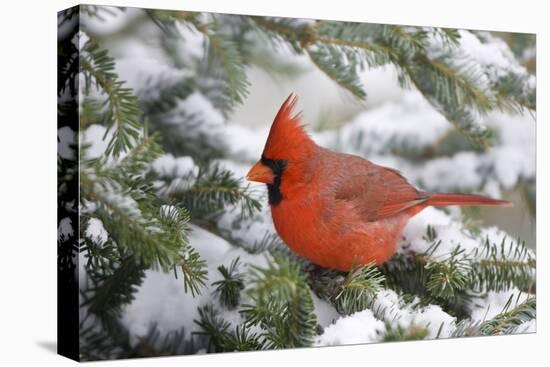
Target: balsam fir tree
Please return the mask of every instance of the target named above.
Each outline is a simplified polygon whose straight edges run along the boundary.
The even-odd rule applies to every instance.
[[[530,161],[508,162],[512,167],[502,167],[502,160],[514,152],[508,145],[512,115],[535,114],[535,82],[532,55],[533,37],[516,34],[505,42],[499,34],[437,28],[107,7],[84,5],[60,13],[59,64],[59,263],[65,274],[79,274],[70,287],[80,290],[79,304],[59,305],[80,322],[78,354],[84,360],[267,349],[516,333],[535,330],[535,254],[524,242],[498,229],[481,227],[468,211],[447,212],[428,208],[407,226],[398,254],[383,266],[358,266],[345,273],[319,267],[289,251],[272,228],[265,192],[244,183],[243,173],[260,152],[247,152],[244,142],[229,140],[244,133],[227,122],[235,108],[246,102],[251,86],[247,71],[252,65],[283,76],[293,65],[277,56],[282,52],[305,61],[362,104],[370,91],[361,76],[372,68],[391,67],[397,76],[395,83],[407,92],[405,102],[392,108],[422,113],[428,118],[412,128],[398,120],[381,122],[385,127],[363,123],[371,112],[365,111],[337,131],[312,131],[334,149],[361,155],[405,169],[412,182],[428,190],[501,193],[513,190],[524,193],[534,218],[535,174]],[[161,299],[167,288],[179,298]],[[264,136],[253,136],[263,145]],[[75,131],[71,121],[79,121]]]

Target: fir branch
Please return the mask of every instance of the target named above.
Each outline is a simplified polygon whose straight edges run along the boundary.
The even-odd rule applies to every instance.
[[[469,280],[469,286],[478,291],[501,291],[516,287],[524,291],[532,291],[535,281],[535,277],[536,261],[532,253],[527,247],[524,242],[519,241],[515,242],[510,240],[508,244],[505,237],[499,245],[490,243],[487,237],[481,250],[476,249],[473,254],[472,269]]]
[[[173,207],[159,207],[153,204],[152,188],[147,182],[145,177],[151,162],[158,157],[161,151],[155,137],[149,137],[145,131],[142,137],[132,151],[125,157],[114,165],[106,166],[102,160],[84,161],[81,176],[81,199],[85,199],[95,203],[97,207],[94,213],[102,222],[109,234],[109,238],[113,240],[119,248],[125,248],[133,254],[140,263],[147,264],[167,270],[174,264],[181,262],[181,257],[189,253],[187,236],[189,215],[184,209]],[[197,258],[192,253],[190,258]]]
[[[253,303],[244,305],[241,311],[246,320],[246,325],[259,325],[263,330],[267,348],[279,348],[298,347],[311,345],[316,334],[316,317],[311,292],[298,264],[281,255],[276,254],[266,269],[254,267],[252,273],[252,287],[248,293]]]
[[[195,29],[204,35],[205,39],[208,43],[208,49],[207,53],[209,65],[215,64],[218,68],[210,70],[217,71],[225,82],[223,96],[224,94],[227,104],[231,109],[234,105],[242,103],[248,94],[248,89],[250,85],[245,69],[247,63],[231,33],[226,29],[214,17],[209,23],[203,23],[196,17],[189,13],[153,11],[148,11],[147,13],[158,27],[159,26],[167,34],[173,35],[175,33],[171,29],[171,24],[176,21],[181,21],[185,22],[189,25],[193,25]]]
[[[512,332],[520,325],[535,318],[536,316],[536,297],[531,297],[521,304],[517,305],[512,309],[510,309],[513,295],[511,297],[503,311],[490,320],[482,322],[477,328],[478,332],[482,335],[489,335],[508,334]]]
[[[358,69],[364,69],[366,65],[370,67],[379,66],[389,62],[392,58],[391,50],[369,42],[363,37],[364,33],[344,32],[348,29],[362,29],[360,25],[346,23],[347,28],[335,22],[320,21],[315,27],[305,25],[299,26],[294,26],[285,19],[269,19],[253,17],[253,21],[261,30],[270,35],[275,35],[276,39],[286,41],[295,50],[301,52],[305,51],[315,65],[331,79],[342,87],[346,89],[353,95],[360,99],[364,99],[366,95],[359,80]]]
[[[492,66],[487,66],[488,71],[492,73],[492,88],[495,92],[498,108],[516,113],[520,113],[524,111],[532,111],[536,110],[536,78],[527,71],[517,60],[522,58],[514,57],[511,53],[502,52],[501,57],[508,59],[510,66],[506,68],[497,69]],[[503,42],[489,32],[475,32],[474,34],[483,45]],[[510,46],[513,52],[513,44]]]
[[[466,57],[459,58],[454,52],[441,52],[435,57],[428,57],[429,34],[438,39],[450,50],[459,45],[460,34],[454,30],[435,28],[429,30],[413,27],[322,21],[313,26],[294,26],[285,19],[271,19],[252,17],[253,24],[273,39],[287,43],[298,53],[306,52],[316,66],[334,81],[360,99],[366,96],[357,73],[357,68],[371,67],[392,64],[396,67],[400,83],[405,86],[412,82],[421,93],[452,123],[475,142],[477,146],[487,148],[491,143],[491,133],[481,124],[479,113],[483,114],[496,108],[518,110],[523,107],[534,108],[534,88],[529,88],[529,79],[510,76],[486,90],[477,84],[485,77],[485,68]]]
[[[275,41],[289,45],[292,50],[297,53],[300,54],[304,52],[303,47],[304,44],[309,44],[310,34],[305,26],[295,19],[289,18],[272,18],[256,16],[251,16],[247,18],[250,20],[250,24],[256,32],[257,32],[268,37],[264,38],[268,41]]]
[[[152,21],[166,36],[170,37],[174,37],[178,32],[175,25],[176,20],[180,19],[184,19],[193,14],[188,12],[183,11],[179,12],[167,10],[155,9],[142,9],[145,13]]]
[[[426,285],[428,277],[428,273],[425,267],[427,262],[426,256],[419,254],[404,254],[398,253],[380,267],[380,271],[384,275],[385,283],[385,287],[409,294],[413,294],[423,298],[427,295],[427,290]]]
[[[184,277],[184,289],[186,293],[189,289],[193,297],[198,294],[200,294],[200,288],[206,285],[208,273],[207,270],[207,264],[205,260],[201,258],[199,253],[194,248],[189,245],[187,245],[184,249],[179,262],[177,265],[182,272]]]
[[[116,245],[109,238],[105,243],[99,244],[87,237],[81,235],[81,240],[80,251],[86,259],[85,267],[88,272],[100,272],[110,268],[120,260],[120,254]],[[82,222],[88,221],[81,218]],[[87,224],[81,225],[81,229]]]
[[[130,253],[136,256],[141,263],[155,267],[159,267],[167,270],[177,261],[181,247],[180,243],[171,242],[170,237],[173,236],[159,231],[158,222],[150,213],[143,215],[137,210],[136,205],[119,194],[102,192],[97,192],[98,206],[94,214],[104,223],[105,228],[109,234],[116,242],[120,246],[127,248]]]
[[[89,306],[89,312],[94,314],[102,320],[120,317],[123,306],[130,303],[134,298],[134,294],[142,282],[145,276],[145,268],[137,263],[135,258],[129,256],[120,262],[112,272],[109,268],[103,268],[99,271],[88,273],[93,284],[92,286],[82,293],[83,300],[80,307]]]
[[[525,110],[536,111],[536,90],[534,80],[534,76],[528,74],[520,75],[509,73],[499,78],[494,86],[497,95],[498,107],[503,110],[509,110],[513,112],[520,113]]]
[[[470,314],[469,305],[473,295],[467,284],[463,285],[462,281],[464,274],[460,271],[456,274],[449,274],[449,279],[445,278],[445,272],[453,268],[447,262],[439,263],[425,254],[397,254],[389,261],[382,265],[380,269],[385,278],[385,287],[401,293],[406,296],[419,297],[422,305],[437,304],[448,313],[460,319],[468,318]],[[427,286],[431,280],[430,290]],[[467,280],[470,275],[468,272]]]
[[[475,249],[467,254],[458,244],[450,254],[435,258],[431,256],[439,245],[440,241],[436,239],[438,234],[428,225],[426,239],[433,238],[433,243],[424,254],[398,255],[382,267],[384,274],[391,274],[389,279],[391,286],[396,286],[409,291],[423,284],[433,283],[427,289],[435,295],[439,294],[442,290],[437,287],[444,287],[443,283],[452,283],[456,284],[442,293],[452,294],[451,288],[458,290],[469,289],[479,292],[490,291],[501,291],[516,287],[525,290],[532,288],[534,281],[536,263],[532,253],[526,246],[524,242],[503,239],[500,244],[490,243],[488,236],[484,241],[483,246]],[[411,283],[412,279],[416,279],[416,285]],[[411,272],[416,273],[413,277]]]
[[[535,280],[535,261],[530,250],[521,242],[510,241],[508,244],[505,239],[499,244],[490,243],[487,237],[482,248],[477,248],[467,254],[458,244],[451,253],[440,256],[433,256],[441,242],[436,239],[437,234],[429,225],[426,236],[434,239],[433,244],[422,254],[398,254],[380,268],[385,277],[387,287],[409,294],[417,295],[422,298],[425,304],[432,303],[439,304],[448,312],[460,318],[468,317],[467,306],[472,297],[481,292],[494,291],[503,291],[516,287],[525,291],[532,291]]]
[[[231,325],[219,315],[218,311],[211,305],[207,305],[198,309],[200,320],[193,320],[203,330],[195,334],[203,335],[208,337],[208,345],[207,349],[212,352],[223,352],[244,351],[259,350],[264,349],[264,343],[258,334],[250,331],[245,325],[237,325],[233,331],[230,331]]]
[[[481,70],[477,69],[473,63],[467,60],[457,63],[453,60],[456,64],[452,66],[448,64],[448,57],[452,57],[452,55],[444,55],[431,59],[424,55],[416,55],[415,63],[416,70],[413,70],[415,83],[419,90],[428,96],[432,96],[440,103],[444,106],[461,105],[466,104],[474,107],[481,112],[487,112],[494,106],[494,100],[482,90],[476,86],[476,82],[481,76]]]
[[[148,135],[147,127],[145,127],[139,139],[136,144],[126,156],[115,163],[107,167],[101,168],[107,175],[123,185],[138,198],[147,196],[151,199],[150,195],[153,189],[148,181],[147,173],[149,173],[152,162],[163,154],[163,150],[159,143],[159,134]],[[138,193],[142,194],[136,195]]]
[[[106,98],[105,102],[107,109],[105,118],[108,122],[109,130],[113,129],[113,135],[106,149],[106,155],[112,155],[116,158],[122,153],[130,150],[138,139],[141,128],[141,124],[139,118],[142,113],[137,104],[137,99],[130,88],[126,88],[123,81],[118,80],[118,76],[115,71],[115,63],[114,59],[107,55],[107,51],[100,48],[96,41],[89,39],[85,44],[80,53],[80,67],[84,77],[84,89],[87,96],[92,85],[94,85],[105,94]]]
[[[427,32],[415,27],[407,27],[412,29],[412,31],[407,31],[403,26],[395,25],[382,25],[380,37],[385,45],[390,48],[399,50],[400,62],[411,61],[415,55],[426,52],[426,46]]]
[[[153,204],[148,193],[134,187],[132,190],[125,186],[118,175],[112,173],[111,169],[102,169],[99,161],[93,170],[82,170],[80,178],[82,190],[81,198],[94,202],[97,207],[94,212],[94,216],[101,220],[110,237],[115,241],[118,246],[127,250],[141,264],[155,268],[159,267],[166,271],[176,264],[180,264],[182,256],[188,256],[192,259],[194,264],[199,264],[198,255],[191,252],[187,242],[187,224],[189,217],[186,211],[181,208],[160,208]]]
[[[438,111],[442,113],[456,128],[467,135],[478,146],[487,148],[491,143],[489,132],[481,123],[479,113],[486,113],[495,107],[495,98],[483,91],[477,87],[475,82],[482,78],[481,71],[472,63],[465,61],[461,64],[457,64],[452,67],[447,64],[447,60],[457,63],[453,55],[443,55],[436,59],[429,59],[426,55],[418,54],[415,58],[415,63],[409,66],[402,66],[407,75],[416,87]]]
[[[238,47],[232,39],[215,23],[211,23],[207,25],[198,24],[196,28],[205,35],[209,41],[208,59],[210,63],[215,62],[219,63],[223,71],[223,76],[226,82],[224,94],[228,97],[230,106],[242,103],[248,94],[248,89],[250,85],[245,69],[246,63],[241,54]]]
[[[193,321],[203,330],[196,334],[208,336],[208,351],[219,352],[223,351],[223,347],[224,341],[229,333],[228,329],[232,326],[227,321],[220,317],[216,309],[211,304],[198,308],[198,311],[200,319]]]
[[[518,327],[536,317],[536,297],[531,297],[520,304],[516,304],[514,308],[511,308],[512,302],[514,296],[512,295],[502,311],[491,319],[481,322],[464,321],[458,325],[453,335],[454,337],[461,336],[501,335],[514,333]]]
[[[534,90],[529,78],[510,76],[484,90],[478,82],[485,77],[486,69],[467,57],[458,57],[456,53],[439,50],[436,58],[429,55],[430,36],[441,41],[441,45],[451,50],[459,45],[460,33],[454,30],[435,28],[429,29],[391,25],[378,25],[343,22],[319,21],[313,25],[286,18],[244,17],[247,26],[265,36],[266,40],[286,44],[297,53],[306,53],[315,65],[331,79],[359,99],[364,99],[366,95],[358,74],[359,69],[391,64],[396,68],[400,82],[404,87],[411,81],[440,112],[461,131],[471,138],[480,147],[488,147],[492,142],[490,132],[481,124],[480,115],[497,108],[506,109],[534,108]],[[225,17],[220,17],[209,24],[201,23],[194,17],[186,17],[185,21],[191,23],[210,40],[211,51],[222,64],[226,74],[236,75],[228,84],[235,86],[231,90],[246,90],[246,77],[242,69],[229,72],[228,65],[242,65],[247,57],[235,47],[231,47],[231,36],[227,40],[217,34],[225,24]],[[241,63],[223,62],[240,55]],[[238,102],[244,97],[237,93],[234,98]]]
[[[344,52],[339,48],[331,45],[320,45],[314,48],[316,49],[308,48],[307,53],[314,64],[331,79],[338,84],[360,99],[364,99],[366,95],[361,85],[357,71],[357,70],[351,63]]]
[[[230,23],[231,16],[221,16],[213,17],[212,23],[203,23],[203,17],[198,13],[182,11],[170,11],[149,9],[145,12],[152,20],[167,36],[163,40],[163,46],[167,54],[171,57],[178,68],[185,72],[179,79],[174,80],[171,74],[167,80],[159,80],[152,88],[156,87],[159,91],[158,95],[148,96],[143,96],[142,103],[144,109],[156,115],[167,112],[179,100],[183,99],[192,92],[199,90],[226,118],[236,103],[242,102],[248,93],[249,82],[244,71],[247,63],[247,56],[240,46],[242,34],[233,34],[231,26],[226,27],[226,23]],[[204,36],[206,46],[210,46],[207,55],[210,61],[199,60],[191,65],[184,64],[178,53],[172,45],[182,39],[178,24]],[[190,68],[195,68],[193,75],[187,72]],[[214,39],[213,44],[210,40],[210,36]],[[165,138],[170,136],[166,133]]]
[[[431,296],[448,299],[453,298],[456,294],[464,290],[468,284],[468,277],[471,272],[469,262],[464,256],[464,251],[458,247],[446,258],[439,261],[427,261],[425,268],[429,274],[426,284],[427,289]]]
[[[340,53],[346,55],[350,66],[361,69],[368,67],[377,67],[394,61],[397,56],[392,48],[383,45],[368,41],[373,38],[363,33],[369,33],[372,28],[368,25],[361,25],[355,24],[351,26],[351,31],[341,26],[335,29],[335,34],[327,32],[325,26],[327,22],[323,22],[317,27],[319,34],[311,40],[313,46],[321,46],[319,45],[331,46],[340,49]],[[328,29],[334,29],[334,26]]]
[[[263,341],[260,336],[249,329],[244,325],[238,325],[233,333],[227,335],[224,341],[223,345],[223,349],[227,351],[249,351],[260,350],[265,349],[265,345]]]
[[[344,280],[335,293],[332,300],[336,309],[340,314],[349,315],[367,308],[376,294],[381,289],[381,285],[384,281],[384,277],[379,271],[375,265],[364,265],[354,266],[346,276]]]
[[[268,230],[267,229],[261,239],[255,240],[251,247],[244,247],[245,250],[253,254],[257,254],[268,251],[271,252],[275,250],[283,248],[287,248],[286,246],[278,234]]]
[[[184,292],[190,291],[193,297],[200,293],[200,288],[206,285],[207,277],[207,264],[205,260],[201,258],[199,254],[189,243],[187,235],[190,231],[187,225],[190,219],[189,213],[185,209],[174,206],[163,206],[161,209],[160,221],[164,231],[172,236],[171,241],[175,243],[180,244],[181,248],[179,260],[176,262],[175,267],[180,269],[183,275],[184,285]]]
[[[457,47],[460,43],[460,35],[459,30],[455,29],[445,28],[439,28],[435,27],[430,29],[431,32],[435,37],[440,39],[446,45],[450,47]]]
[[[238,205],[243,217],[250,217],[262,207],[259,201],[253,194],[248,185],[242,188],[240,179],[235,178],[232,172],[221,168],[217,165],[205,169],[201,169],[193,186],[189,188],[176,189],[168,193],[169,198],[176,201],[188,209],[194,218],[199,218],[211,213],[222,210],[229,206]]]
[[[103,124],[103,115],[102,111],[103,107],[103,103],[95,99],[89,97],[85,97],[81,102],[80,107],[78,111],[79,117],[79,126],[81,130],[85,130],[89,125],[96,124]]]
[[[222,265],[218,267],[218,271],[222,274],[223,279],[212,283],[212,286],[216,286],[215,291],[219,296],[221,304],[229,309],[234,309],[240,304],[240,293],[244,288],[244,281],[243,276],[239,271],[239,256],[233,260],[228,268]]]

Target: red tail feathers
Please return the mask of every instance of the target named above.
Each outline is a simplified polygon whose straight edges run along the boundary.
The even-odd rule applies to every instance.
[[[427,205],[438,206],[451,206],[455,205],[464,206],[488,206],[509,207],[513,207],[512,203],[508,201],[495,199],[479,195],[471,194],[440,193],[430,193],[430,198],[426,202]]]

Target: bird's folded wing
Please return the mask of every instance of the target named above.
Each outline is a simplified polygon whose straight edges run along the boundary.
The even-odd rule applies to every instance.
[[[426,194],[417,190],[397,171],[393,169],[379,166],[365,160],[357,161],[346,163],[346,179],[339,182],[335,191],[335,199],[342,200],[351,201],[362,217],[369,221],[375,221],[383,218],[392,216],[421,203],[428,199]]]

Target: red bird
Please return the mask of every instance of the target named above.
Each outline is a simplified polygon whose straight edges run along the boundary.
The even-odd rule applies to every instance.
[[[267,184],[273,222],[278,234],[293,251],[320,266],[348,272],[353,265],[373,263],[380,265],[394,255],[404,227],[410,218],[428,206],[470,205],[511,207],[512,203],[478,195],[424,192],[413,187],[397,170],[380,166],[358,156],[334,152],[319,146],[308,136],[300,122],[300,114],[292,114],[297,99],[291,94],[282,105],[274,120],[260,161],[251,168],[247,175],[248,180]]]

